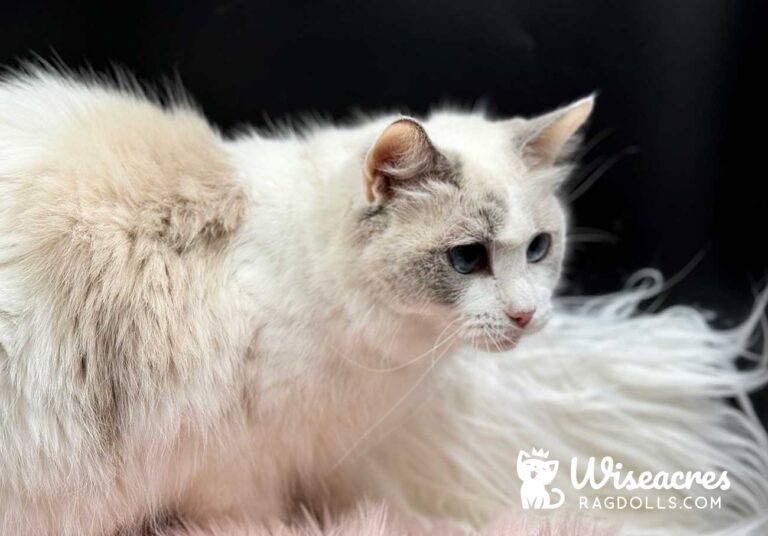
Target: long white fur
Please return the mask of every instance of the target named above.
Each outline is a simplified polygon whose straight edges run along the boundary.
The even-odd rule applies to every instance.
[[[754,414],[746,394],[766,384],[768,352],[751,351],[767,297],[758,298],[752,315],[739,328],[723,331],[713,329],[701,312],[689,307],[673,307],[657,312],[641,312],[640,303],[664,290],[660,274],[643,270],[629,289],[606,296],[562,300],[549,326],[507,355],[481,355],[471,350],[462,351],[440,370],[431,396],[406,424],[379,446],[375,455],[360,461],[383,496],[420,513],[481,526],[502,508],[520,508],[519,483],[515,470],[517,451],[533,447],[549,449],[551,458],[563,460],[554,486],[563,490],[568,500],[564,508],[579,512],[576,496],[616,495],[617,491],[573,491],[566,461],[575,456],[581,460],[609,455],[635,471],[728,471],[733,486],[722,493],[722,509],[684,510],[621,510],[583,511],[622,523],[624,535],[759,535],[768,530],[768,437]],[[754,367],[738,371],[734,361],[745,356]],[[740,407],[735,407],[722,397],[736,398]],[[652,503],[665,494],[651,491]],[[693,489],[691,496],[707,494]]]
[[[430,120],[428,129],[441,148],[463,155],[477,178],[459,194],[433,177],[435,198],[425,195],[414,219],[386,225],[386,233],[360,229],[371,203],[362,195],[364,157],[394,116],[348,128],[328,127],[279,139],[252,134],[227,141],[184,101],[162,106],[132,85],[35,69],[0,82],[0,417],[0,533],[26,528],[30,533],[103,534],[174,514],[187,520],[287,516],[296,501],[342,505],[348,484],[334,481],[339,464],[397,419],[428,380],[432,361],[447,353],[458,338],[445,322],[448,308],[427,297],[431,280],[407,273],[417,252],[435,250],[438,225],[458,229],[447,218],[481,219],[463,213],[480,205],[492,184],[503,199],[517,180],[521,196],[530,195],[524,214],[516,214],[530,229],[533,212],[557,235],[550,256],[528,270],[505,270],[497,280],[474,278],[488,290],[464,301],[472,314],[455,321],[498,322],[511,334],[521,335],[502,308],[540,307],[528,330],[544,323],[558,273],[564,239],[563,213],[545,173],[529,181],[515,142],[515,125],[488,121],[479,114],[448,113]],[[506,226],[504,237],[519,245],[531,237]],[[525,259],[517,246],[496,259]],[[538,153],[555,158],[557,149],[546,142]],[[447,332],[445,348],[432,352],[436,339]],[[547,130],[548,141],[560,138]]]
[[[733,370],[733,358],[743,352],[758,316],[734,332],[716,332],[692,309],[679,309],[633,318],[632,311],[647,289],[585,302],[576,311],[562,309],[545,331],[506,356],[463,351],[432,370],[433,362],[450,350],[453,339],[436,353],[429,351],[444,328],[429,319],[375,307],[350,281],[367,274],[344,246],[350,211],[364,204],[360,171],[364,154],[392,117],[355,129],[326,128],[311,138],[268,139],[255,135],[227,142],[186,104],[163,111],[132,88],[116,89],[47,72],[35,72],[0,85],[0,532],[101,534],[170,512],[196,521],[224,516],[265,518],[285,513],[294,482],[333,484],[333,477],[411,403],[433,371],[435,389],[414,418],[382,442],[375,458],[359,462],[361,472],[376,472],[381,494],[406,509],[479,525],[496,510],[517,502],[514,463],[519,448],[544,447],[557,457],[611,454],[629,465],[653,470],[727,468],[735,481],[726,510],[682,517],[671,511],[627,515],[628,532],[697,527],[745,531],[767,503],[765,438],[755,422],[715,397],[740,396],[765,381],[765,366],[747,374]],[[493,182],[508,174],[525,175],[523,164],[507,154],[506,126],[475,116],[448,115],[435,118],[429,132],[439,146],[467,153],[470,172]],[[78,337],[88,328],[98,337],[112,333],[97,329],[103,320],[116,330],[123,316],[135,320],[134,331],[119,334],[132,351],[118,356],[117,378],[125,412],[98,430],[110,386],[99,378],[99,354],[79,371]],[[88,306],[70,284],[86,290],[93,266],[112,274],[98,290],[121,299]],[[134,284],[129,236],[137,242],[152,287]],[[497,305],[486,292],[486,308]],[[81,329],[71,329],[76,312]]]

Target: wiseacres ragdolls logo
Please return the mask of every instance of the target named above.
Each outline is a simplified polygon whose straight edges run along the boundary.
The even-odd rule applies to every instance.
[[[578,495],[578,509],[696,509],[721,508],[722,497],[713,493],[704,494],[704,491],[727,490],[731,487],[727,471],[691,471],[657,472],[624,470],[623,464],[607,456],[599,460],[591,456],[581,468],[578,457],[571,458],[570,469],[571,485],[575,491],[590,488],[594,490],[615,490],[617,494],[603,493],[599,496]],[[523,509],[557,509],[565,503],[565,495],[561,489],[549,486],[556,477],[560,462],[549,458],[549,451],[533,448],[530,453],[523,450],[519,451],[517,462],[517,473],[522,483],[520,492]],[[670,490],[694,492],[674,495],[660,493]],[[657,497],[653,497],[653,491],[659,492]],[[701,490],[698,496],[695,490]],[[634,491],[638,494],[627,493]]]

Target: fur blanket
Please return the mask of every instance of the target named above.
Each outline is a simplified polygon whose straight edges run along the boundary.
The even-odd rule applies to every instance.
[[[171,536],[183,534],[187,536],[395,536],[465,536],[473,532],[450,522],[427,522],[414,518],[408,519],[400,515],[395,515],[384,503],[376,504],[363,504],[353,511],[336,519],[329,519],[322,525],[308,516],[304,522],[292,525],[277,522],[264,526],[232,522],[216,523],[205,527],[197,526],[178,527],[165,534]],[[613,536],[618,534],[617,529],[589,519],[572,517],[552,520],[523,516],[512,513],[499,517],[480,532],[480,536]]]
[[[754,414],[746,394],[766,384],[768,351],[754,351],[767,295],[757,299],[753,314],[740,326],[728,331],[713,330],[703,313],[688,307],[674,307],[658,312],[642,312],[639,307],[665,290],[658,272],[639,272],[625,292],[592,298],[564,299],[550,326],[507,355],[484,355],[470,349],[439,364],[431,393],[402,427],[380,439],[377,446],[347,464],[369,486],[365,491],[381,503],[362,505],[355,511],[320,525],[311,520],[299,525],[186,527],[184,533],[196,535],[351,535],[420,534],[547,535],[755,535],[768,533],[768,439]],[[699,489],[645,491],[643,507],[610,508],[617,496],[630,496],[638,492],[611,488],[574,490],[565,461],[610,456],[633,472],[727,471],[731,488],[716,493],[721,498],[718,507],[670,508],[670,497],[679,505],[687,497],[712,497],[715,493]],[[516,467],[519,449],[545,449],[563,465],[551,485],[564,491],[566,503],[551,516],[521,509],[520,482]],[[752,365],[738,370],[736,358],[743,358]]]

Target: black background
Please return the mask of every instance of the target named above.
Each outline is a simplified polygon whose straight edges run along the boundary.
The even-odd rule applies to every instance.
[[[687,303],[718,311],[720,325],[732,325],[745,316],[768,268],[766,141],[768,95],[764,82],[768,2],[729,0],[535,0],[481,0],[316,2],[133,2],[119,7],[108,2],[79,3],[28,2],[0,7],[0,62],[9,66],[34,54],[50,59],[56,56],[70,67],[91,66],[100,72],[115,64],[128,68],[144,80],[180,79],[214,123],[227,131],[245,123],[260,125],[316,111],[333,118],[347,118],[355,110],[407,109],[419,115],[438,103],[472,105],[483,101],[496,115],[535,114],[598,90],[599,96],[581,172],[568,187],[576,195],[579,182],[601,166],[605,173],[573,202],[574,244],[565,293],[590,293],[616,290],[635,269],[652,265],[670,277],[689,266],[691,272],[667,292],[666,304]],[[757,398],[766,415],[766,394]]]

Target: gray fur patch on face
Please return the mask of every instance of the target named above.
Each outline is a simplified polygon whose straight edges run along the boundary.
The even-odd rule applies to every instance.
[[[363,249],[363,261],[370,266],[364,271],[379,276],[371,283],[371,288],[400,303],[413,305],[424,304],[454,305],[459,302],[470,276],[458,273],[450,264],[447,251],[454,246],[476,242],[490,244],[502,226],[507,212],[506,204],[500,194],[489,192],[470,192],[461,173],[461,166],[445,158],[441,168],[443,175],[423,177],[417,187],[402,190],[387,203],[367,207],[358,218],[357,241]]]
[[[438,249],[427,253],[421,257],[415,259],[404,275],[417,284],[420,288],[424,289],[425,297],[429,302],[445,305],[453,305],[459,300],[463,286],[460,275],[448,264],[446,250]]]
[[[508,208],[502,198],[492,193],[487,193],[476,203],[469,209],[471,217],[480,231],[477,241],[488,243],[492,242],[496,237],[505,220]]]
[[[478,209],[478,219],[484,222],[488,230],[488,234],[491,239],[495,238],[498,232],[505,220],[508,209],[507,204],[503,198],[493,193],[487,193],[479,204]]]
[[[428,190],[431,184],[438,183],[451,186],[457,190],[461,187],[459,167],[453,163],[445,155],[435,151],[430,167],[420,176],[399,185],[393,198],[384,203],[378,203],[366,206],[357,217],[358,226],[356,230],[357,242],[363,244],[374,235],[382,232],[387,228],[390,221],[392,211],[403,207],[403,197],[423,190]]]
[[[480,201],[474,202],[461,195],[456,196],[460,209],[453,216],[463,215],[456,221],[456,227],[447,231],[439,245],[428,253],[415,259],[409,274],[418,279],[423,287],[428,290],[430,301],[441,304],[450,305],[457,303],[467,282],[467,275],[459,274],[450,264],[448,257],[448,249],[456,245],[478,242],[486,245],[490,244],[503,224],[506,212],[505,204],[501,198],[488,192]],[[450,220],[450,215],[446,214],[446,222]]]

